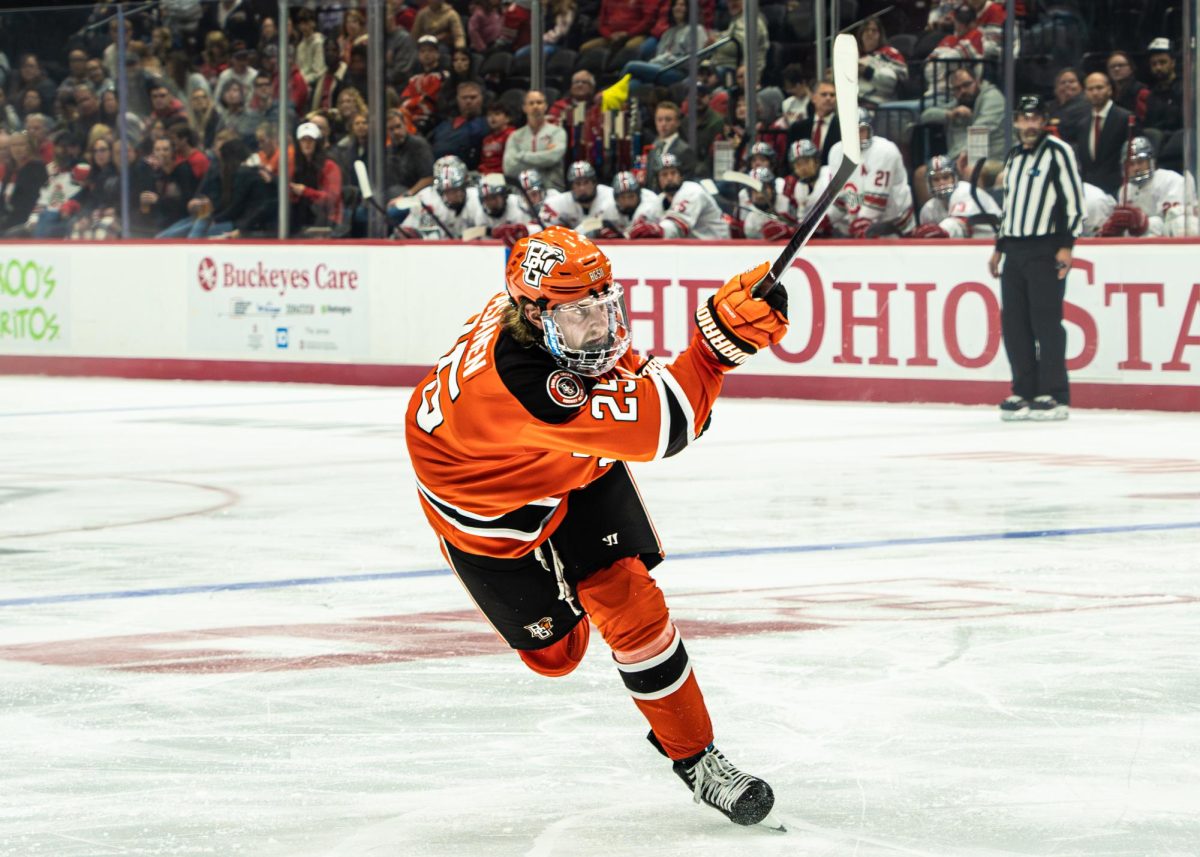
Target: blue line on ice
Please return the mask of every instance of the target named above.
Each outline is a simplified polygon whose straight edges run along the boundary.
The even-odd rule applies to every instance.
[[[1086,527],[873,540],[696,551],[669,554],[669,560],[698,560],[715,558],[797,554],[818,552],[923,546],[1023,539],[1052,538],[1139,532],[1158,532],[1200,529],[1200,521],[1185,522]],[[259,589],[270,589],[390,580],[451,574],[448,568],[414,570],[271,580],[208,584],[99,592],[33,596],[5,599],[0,599],[0,607],[42,605],[84,601],[111,600]]]

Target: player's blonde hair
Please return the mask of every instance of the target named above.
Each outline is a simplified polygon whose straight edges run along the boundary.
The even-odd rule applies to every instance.
[[[502,325],[514,339],[521,345],[527,347],[534,345],[541,341],[541,332],[525,317],[525,306],[534,303],[527,298],[522,297],[517,305],[511,302],[505,307],[502,316]]]

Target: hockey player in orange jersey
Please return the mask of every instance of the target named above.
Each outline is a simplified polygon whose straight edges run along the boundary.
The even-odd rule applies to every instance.
[[[726,373],[786,334],[786,292],[778,286],[765,301],[751,297],[751,288],[767,274],[767,264],[732,278],[698,310],[692,344],[669,365],[633,355],[623,292],[604,253],[586,237],[556,225],[515,242],[506,269],[506,290],[492,297],[415,390],[406,413],[406,438],[417,480],[418,498],[449,564],[488,621],[531,670],[547,676],[566,676],[582,661],[593,624],[611,648],[619,675],[651,727],[649,737],[696,796],[739,824],[779,824],[769,815],[775,799],[768,783],[737,768],[716,749],[707,708],[683,642],[650,571],[663,559],[662,547],[625,462],[654,460],[679,453],[703,432]]]

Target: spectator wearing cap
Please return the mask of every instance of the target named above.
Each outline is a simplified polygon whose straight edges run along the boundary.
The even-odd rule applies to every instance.
[[[524,106],[526,124],[511,135],[506,144],[504,158],[504,173],[514,184],[518,182],[521,172],[530,169],[538,170],[547,188],[551,190],[562,190],[565,186],[563,174],[563,162],[568,153],[566,133],[562,128],[546,121],[547,106],[545,94],[537,90],[531,90],[525,95]]]
[[[400,196],[413,195],[432,183],[433,159],[431,147],[423,137],[409,132],[406,118],[400,110],[389,110],[387,117],[387,140],[388,150],[385,165],[386,196],[390,200]]]
[[[467,80],[459,83],[457,87],[457,115],[444,120],[434,128],[429,137],[434,157],[438,158],[448,155],[454,155],[460,158],[470,170],[478,169],[484,137],[488,134],[487,120],[483,117],[484,93],[480,82]]]
[[[254,79],[258,76],[258,71],[250,65],[251,52],[243,46],[234,50],[231,59],[231,65],[219,75],[214,86],[213,96],[218,104],[223,103],[223,95],[226,88],[233,82],[237,82],[242,86],[243,94],[251,92]]]
[[[443,43],[449,48],[466,47],[466,35],[461,18],[456,10],[443,0],[429,0],[426,6],[417,13],[411,32],[420,45],[423,36],[433,36],[438,42]]]
[[[291,205],[290,225],[294,235],[309,227],[336,227],[343,222],[342,173],[336,162],[328,156],[323,134],[316,124],[305,121],[296,130],[297,145],[295,158],[289,161],[289,198]]]
[[[1073,246],[1082,229],[1084,207],[1082,187],[1072,147],[1046,131],[1044,109],[1036,96],[1021,97],[1013,120],[1019,142],[1009,152],[1004,165],[1004,194],[1003,217],[988,268],[993,277],[1000,277],[1002,335],[1012,374],[1012,395],[1000,404],[1001,418],[1006,421],[1031,419],[1058,420],[1067,418],[1070,395],[1065,356],[1067,336],[1063,327],[1063,306],[1067,275],[1071,267]]]
[[[1077,69],[1069,66],[1060,70],[1055,78],[1054,89],[1054,101],[1049,105],[1047,125],[1057,131],[1060,138],[1073,145],[1078,142],[1077,136],[1086,123],[1091,111],[1090,105],[1084,96],[1081,76]]]
[[[655,123],[657,138],[647,158],[646,167],[646,184],[651,187],[658,187],[657,175],[661,168],[663,156],[667,154],[675,155],[679,171],[684,180],[689,180],[696,174],[697,160],[695,152],[680,135],[681,110],[675,103],[668,101],[660,101],[655,110]]]
[[[1147,100],[1146,125],[1168,133],[1181,130],[1183,126],[1184,89],[1183,82],[1176,74],[1176,64],[1171,52],[1170,41],[1165,38],[1156,38],[1149,44],[1148,53],[1153,85]]]
[[[1145,123],[1148,99],[1150,92],[1149,87],[1136,79],[1133,59],[1127,52],[1118,50],[1110,54],[1106,61],[1106,68],[1114,89],[1113,99],[1116,104],[1135,114],[1140,122]]]
[[[1092,109],[1081,127],[1077,126],[1075,135],[1077,160],[1083,181],[1096,186],[1113,196],[1122,184],[1122,165],[1132,114],[1113,103],[1111,82],[1105,72],[1094,72],[1085,79],[1085,95]]]
[[[441,61],[439,42],[435,36],[426,34],[418,38],[418,55],[419,71],[411,77],[401,94],[399,108],[403,111],[411,125],[422,132],[430,127],[436,113],[440,90],[448,73],[440,67]]]

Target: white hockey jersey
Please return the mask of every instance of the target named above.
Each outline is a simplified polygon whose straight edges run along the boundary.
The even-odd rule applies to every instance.
[[[785,177],[783,197],[787,200],[788,207],[786,214],[798,221],[802,220],[807,214],[809,208],[816,199],[816,178],[812,185],[793,176]]]
[[[698,183],[685,180],[674,194],[660,220],[665,238],[693,238],[705,240],[730,239],[729,228],[717,203]]]
[[[829,219],[837,235],[848,236],[851,224],[858,219],[865,219],[873,223],[893,223],[898,234],[909,234],[914,226],[913,200],[902,156],[897,146],[887,139],[875,136],[868,147],[862,152],[863,160],[829,210]],[[841,163],[843,149],[840,141],[831,147],[828,160],[829,171],[823,170],[813,193],[814,198],[820,195]]]
[[[776,213],[791,216],[792,203],[786,193],[786,177],[776,177],[775,182],[775,188],[776,194],[774,208]],[[741,208],[739,216],[746,215],[754,208],[750,189],[744,186],[739,190],[738,201]]]
[[[486,206],[481,203],[483,223],[490,230],[499,225],[506,224],[528,223],[531,219],[526,213],[522,204],[514,195],[510,194],[505,197],[505,208],[498,217],[490,214]]]
[[[1113,211],[1116,205],[1116,200],[1111,196],[1098,187],[1087,183],[1083,183],[1084,217],[1082,227],[1082,235],[1086,237],[1096,236]]]
[[[937,224],[952,238],[994,237],[995,231],[993,227],[982,223],[971,224],[970,218],[981,213],[991,214],[998,218],[1002,217],[1002,209],[985,189],[979,189],[977,193],[982,209],[972,196],[971,186],[968,181],[962,180],[957,183],[948,203],[934,196],[926,202],[920,212],[919,223],[923,225],[932,223]]]
[[[425,240],[452,239],[460,239],[465,229],[476,226],[487,225],[477,189],[472,187],[466,189],[466,201],[461,211],[457,215],[445,204],[440,195],[432,186],[428,186],[420,191],[417,198],[422,205],[412,208],[401,226],[417,230]]]
[[[744,212],[743,229],[746,239],[765,239],[764,226],[769,222],[780,224],[791,231],[795,228],[780,215],[772,216],[756,208],[752,208],[749,212]]]
[[[1187,226],[1184,176],[1177,172],[1159,168],[1154,171],[1150,181],[1140,186],[1127,182],[1119,198],[1127,199],[1127,204],[1139,208],[1147,215],[1149,222],[1147,236],[1181,237],[1188,234]]]
[[[585,207],[576,201],[569,190],[550,193],[542,207],[541,217],[546,226],[558,224],[575,230],[583,221],[599,217],[608,209],[615,208],[614,196],[611,187],[598,184],[596,188],[596,195],[589,205]]]
[[[598,215],[603,220],[613,226],[627,238],[634,223],[645,222],[655,223],[659,222],[663,214],[663,204],[661,196],[646,188],[641,188],[639,203],[632,216],[627,217],[619,211],[614,200],[611,208]]]

